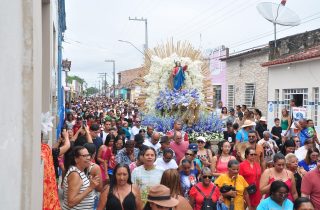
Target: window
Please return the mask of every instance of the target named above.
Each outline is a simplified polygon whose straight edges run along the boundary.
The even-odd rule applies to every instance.
[[[318,126],[318,121],[319,117],[318,112],[319,96],[319,88],[317,87],[318,88],[313,88],[313,98],[314,104],[313,117],[314,125],[317,126]]]
[[[246,107],[254,107],[255,105],[255,84],[253,83],[246,83],[245,86],[245,97],[244,104],[248,106]]]
[[[221,101],[221,85],[216,85],[214,86],[215,94],[215,100],[216,102]]]
[[[228,85],[227,100],[227,104],[228,108],[233,108],[235,107],[234,102],[234,85]]]
[[[279,89],[275,89],[275,98],[274,96],[275,102],[275,109],[274,112],[275,110],[274,114],[275,118],[280,117],[278,116],[279,114]]]
[[[284,89],[283,91],[285,108],[287,109],[291,108],[289,107],[290,101],[291,99],[295,99],[296,103],[296,106],[299,107],[304,106],[302,107],[307,107],[308,103],[308,89],[306,88],[301,88],[299,89]]]

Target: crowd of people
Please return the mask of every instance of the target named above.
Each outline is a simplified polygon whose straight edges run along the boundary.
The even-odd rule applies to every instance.
[[[182,130],[182,122],[176,119],[172,130],[164,134],[156,131],[151,124],[146,127],[141,126],[142,117],[136,103],[101,97],[79,98],[66,104],[66,120],[59,140],[52,150],[56,177],[60,181],[63,192],[63,209],[105,209],[116,210],[169,209],[200,210],[204,209],[259,210],[297,209],[302,210],[320,209],[320,188],[316,187],[320,180],[320,169],[319,144],[312,120],[303,119],[295,120],[292,116],[290,110],[283,109],[281,119],[274,118],[274,127],[270,127],[258,109],[248,110],[245,105],[228,109],[221,106],[215,111],[225,125],[224,139],[219,142],[217,152],[204,137],[198,137],[196,142],[189,142],[188,133]],[[290,106],[295,106],[293,100]]]

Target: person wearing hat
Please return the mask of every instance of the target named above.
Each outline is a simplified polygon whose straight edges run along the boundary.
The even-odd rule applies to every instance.
[[[161,137],[159,142],[161,146],[160,147],[160,148],[156,150],[157,154],[158,159],[159,158],[162,158],[163,156],[163,152],[166,148],[170,148],[171,150],[170,145],[170,140],[168,136],[163,136]],[[173,159],[176,160],[175,152],[172,149],[173,153]]]
[[[265,117],[263,115],[258,122],[257,121],[255,129],[258,133],[258,139],[262,139],[263,137],[263,132],[268,130],[267,125],[266,121],[267,123],[267,121]]]
[[[226,120],[226,124],[229,123],[233,124],[234,123],[236,119],[235,112],[234,108],[230,108],[229,111],[229,115]]]
[[[147,203],[145,205],[144,210],[157,210],[159,209],[164,210],[168,210],[178,205],[179,201],[176,199],[171,197],[170,190],[168,187],[158,184],[160,185],[156,185],[150,188],[147,199]]]
[[[211,150],[207,149],[204,147],[206,143],[206,139],[203,137],[201,136],[197,138],[197,141],[198,149],[196,157],[200,160],[202,164],[201,168],[204,167],[211,167],[212,159],[212,154]]]
[[[241,129],[237,132],[236,137],[236,144],[239,143],[244,142],[248,142],[248,131],[252,129],[255,124],[255,123],[250,120],[245,120],[242,126],[241,125]]]

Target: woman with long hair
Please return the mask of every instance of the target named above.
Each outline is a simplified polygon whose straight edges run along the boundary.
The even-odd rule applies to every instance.
[[[213,157],[212,166],[211,164],[211,169],[213,173],[213,176],[217,177],[224,173],[227,173],[228,171],[228,166],[227,168],[228,163],[230,160],[234,160],[235,158],[234,156],[230,155],[231,146],[229,142],[225,140],[220,142],[219,141],[218,150],[218,155]]]
[[[277,180],[273,182],[272,182],[270,186],[270,197],[267,198],[261,201],[262,202],[258,205],[257,210],[261,210],[280,209],[284,209],[289,210],[293,209],[293,204],[288,198],[289,188],[283,181]]]
[[[282,148],[281,149],[281,153],[285,156],[289,154],[290,153],[294,153],[296,149],[296,144],[294,140],[292,139],[288,139],[290,140],[286,140],[283,144]]]
[[[292,120],[290,116],[289,117],[289,112],[285,107],[283,110],[282,108],[281,115],[281,125],[282,131],[283,141],[287,140],[288,134],[289,133]]]
[[[305,159],[301,160],[298,164],[299,166],[304,168],[304,170],[308,172],[309,171],[317,167],[317,162],[319,155],[319,150],[317,148],[311,147],[313,148],[308,149]]]
[[[262,174],[260,181],[260,188],[261,194],[266,194],[264,195],[269,196],[271,183],[277,180],[282,180],[288,187],[289,191],[288,198],[292,201],[298,197],[298,194],[296,188],[296,184],[294,176],[292,172],[285,168],[286,164],[285,157],[283,154],[279,153],[278,153],[273,156],[274,167],[272,168],[266,169]]]
[[[102,180],[105,186],[109,180],[110,181],[113,174],[113,170],[116,164],[115,158],[115,154],[113,148],[113,147],[115,140],[115,136],[111,135],[113,134],[108,134],[105,141],[104,145],[100,146],[97,157],[97,162],[99,163],[101,171],[102,179]]]
[[[259,190],[259,185],[261,174],[261,170],[260,163],[255,160],[255,158],[257,155],[256,150],[250,147],[245,150],[245,159],[244,161],[240,163],[239,172],[240,176],[241,174],[250,186],[252,190],[249,193],[252,209],[256,209],[256,208],[260,202],[261,198],[262,198],[261,194]]]
[[[110,186],[106,186],[104,190],[101,194],[99,204],[97,210],[124,210],[122,209],[129,210],[142,210],[141,196],[138,187],[131,182],[131,174],[128,165],[120,163],[114,168],[114,175],[112,178]]]
[[[182,195],[181,191],[180,180],[180,176],[177,170],[175,169],[169,169],[164,171],[161,179],[160,184],[161,184],[169,188],[171,193],[171,196],[179,201],[179,204],[175,207],[172,209],[179,210],[192,210],[192,209],[187,199]]]
[[[204,137],[201,136],[197,138],[198,151],[197,152],[196,157],[200,160],[202,164],[201,168],[204,167],[210,167],[210,166],[212,162],[212,153],[210,149],[207,149],[205,148],[206,140]]]
[[[91,156],[86,148],[82,146],[75,146],[72,151],[70,166],[66,169],[68,170],[64,178],[64,195],[65,193],[63,204],[63,210],[77,209],[90,210],[94,209],[94,195],[93,190],[99,185],[100,181],[98,176],[88,178],[85,173],[85,169],[89,168],[91,163],[90,158]]]
[[[132,182],[137,185],[140,189],[141,195],[143,201],[146,201],[147,196],[148,192],[148,189],[152,186],[159,184],[163,173],[163,172],[164,171],[159,169],[154,166],[154,163],[156,159],[156,152],[154,148],[150,147],[146,147],[146,148],[143,152],[143,165],[140,166],[134,169],[132,173]]]

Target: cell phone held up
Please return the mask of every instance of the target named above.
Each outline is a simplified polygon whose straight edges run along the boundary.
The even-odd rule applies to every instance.
[[[88,127],[87,126],[87,120],[83,120],[82,123],[82,128]]]

